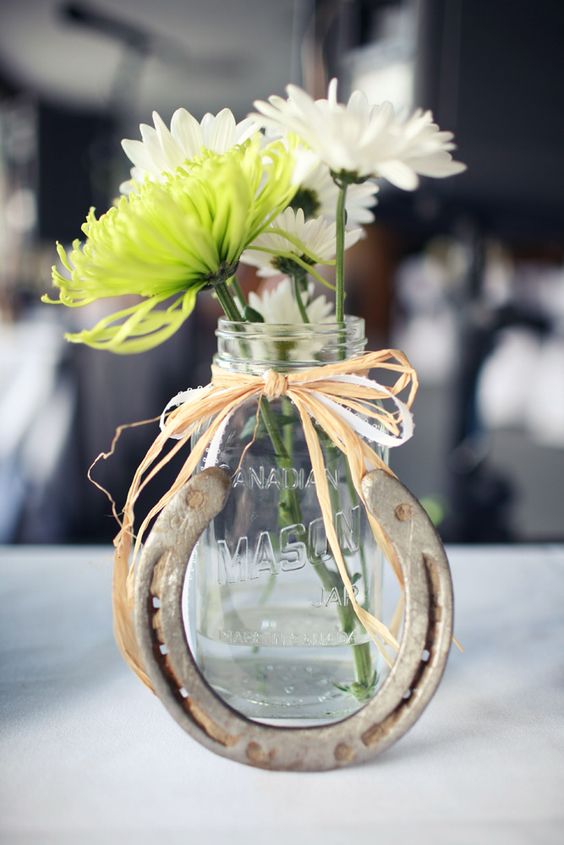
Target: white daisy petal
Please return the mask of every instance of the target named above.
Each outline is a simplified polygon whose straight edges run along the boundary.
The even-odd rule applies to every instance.
[[[293,184],[299,185],[305,182],[319,165],[319,159],[315,154],[308,150],[298,150],[295,157],[295,165],[293,175]],[[329,178],[331,178],[328,171],[327,172]]]
[[[301,195],[308,204],[308,212],[313,206],[313,214],[324,218],[329,221],[335,221],[338,193],[338,188],[330,174],[329,168],[311,152],[298,150],[296,157],[298,171],[301,167],[304,173],[300,180],[298,192],[292,204],[294,208],[299,204]],[[346,201],[347,223],[349,227],[354,228],[362,224],[372,222],[374,218],[371,208],[376,204],[375,196],[378,191],[378,186],[373,182],[365,182],[361,184],[353,184],[348,187]]]
[[[163,170],[166,165],[166,160],[163,155],[162,148],[159,142],[158,135],[154,129],[145,124],[141,124],[140,129],[142,140],[151,163],[150,173],[154,174]],[[169,169],[174,169],[174,166]]]
[[[241,144],[253,136],[259,129],[256,123],[256,121],[250,118],[246,118],[237,124],[236,123],[234,134],[236,144]]]
[[[201,154],[207,149],[220,153],[225,153],[233,146],[243,143],[260,130],[256,121],[249,117],[237,124],[230,109],[224,109],[216,115],[208,114],[199,122],[183,107],[174,112],[169,129],[156,111],[153,115],[154,128],[146,124],[140,124],[141,141],[126,139],[122,140],[122,148],[135,166],[131,173],[131,179],[120,186],[120,191],[129,192],[132,188],[132,182],[141,182],[147,177],[161,181],[179,166]]]
[[[327,99],[313,100],[306,92],[294,85],[287,86],[287,100],[272,96],[268,102],[255,101],[257,112],[253,116],[260,125],[296,133],[309,148],[335,173],[347,173],[354,179],[367,179],[382,176],[402,188],[412,191],[418,184],[417,175],[444,176],[462,172],[464,166],[452,160],[452,133],[440,130],[429,111],[416,110],[410,118],[403,122],[397,117],[391,104],[371,105],[363,93],[354,91],[346,105],[337,102],[337,81],[332,79],[329,86]]]
[[[242,262],[259,268],[259,275],[264,277],[290,271],[284,269],[284,265],[281,260],[291,261],[293,255],[304,261],[311,264],[314,259],[318,263],[328,263],[334,259],[336,250],[336,224],[322,217],[306,220],[302,209],[295,210],[288,208],[276,218],[271,226],[259,235],[253,243],[240,257]],[[345,248],[352,246],[363,235],[362,228],[347,229],[345,236]]]
[[[444,153],[438,152],[431,156],[418,158],[413,158],[409,160],[409,166],[422,175],[437,178],[443,178],[463,172],[467,168],[463,163],[453,161],[448,153]]]
[[[337,78],[332,78],[329,84],[328,89],[328,102],[332,105],[337,105],[337,92],[338,82]]]
[[[232,146],[236,125],[234,117],[231,111],[227,108],[219,112],[215,119],[211,128],[211,134],[209,147],[218,153],[223,153]]]
[[[413,169],[403,162],[398,160],[390,160],[380,165],[380,173],[383,177],[396,186],[405,190],[414,190],[418,187],[419,181],[417,175]]]
[[[157,112],[153,112],[153,119],[157,136],[162,152],[164,161],[174,163],[176,167],[185,159],[181,148],[172,137],[170,132]]]
[[[253,292],[249,293],[249,303],[251,307],[260,313],[266,323],[289,324],[302,324],[303,322],[293,291],[291,281],[287,278],[283,278],[274,288],[266,290],[260,295]],[[313,300],[314,284],[309,284],[306,298],[310,300],[306,304],[306,311],[311,323],[326,322],[331,322],[335,319],[332,303],[322,295]]]
[[[139,127],[142,140],[143,143],[148,144],[154,144],[158,143],[157,135],[155,129],[147,124],[142,123]]]
[[[184,152],[187,158],[193,158],[199,153],[203,146],[203,141],[201,127],[198,121],[184,108],[179,108],[174,112],[171,122],[171,133]]]
[[[135,140],[123,139],[121,143],[124,151],[135,167],[143,171],[152,171],[152,161],[148,153],[146,146],[140,141]]]
[[[303,324],[303,319],[298,307],[293,291],[293,286],[288,278],[283,278],[274,289],[266,290],[260,295],[249,293],[249,305],[261,314],[266,324],[278,324],[299,326]],[[322,295],[314,299],[314,287],[311,283],[304,298],[306,311],[310,324],[314,326],[320,323],[331,323],[335,321],[334,306]],[[315,360],[315,354],[322,349],[324,341],[313,333],[310,338],[306,334],[287,345],[286,355],[290,361],[302,361]],[[266,361],[272,355],[272,345],[265,341],[264,348],[264,354]]]
[[[345,238],[344,243],[345,249],[349,249],[351,247],[361,239],[364,235],[362,228],[357,228],[352,230],[347,230],[345,233]]]
[[[348,112],[357,114],[361,119],[365,118],[367,122],[369,114],[370,105],[364,93],[356,89],[351,95],[348,102],[347,107]]]

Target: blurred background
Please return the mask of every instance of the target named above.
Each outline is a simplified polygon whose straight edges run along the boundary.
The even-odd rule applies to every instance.
[[[199,117],[227,106],[241,119],[256,99],[283,92],[288,81],[300,84],[312,94],[323,97],[329,77],[339,75],[341,99],[359,87],[376,103],[388,98],[398,109],[431,108],[440,127],[454,131],[467,173],[449,180],[426,180],[415,195],[384,188],[366,239],[348,255],[349,311],[365,316],[370,347],[403,347],[421,375],[414,440],[392,455],[392,467],[425,504],[446,540],[459,543],[556,541],[564,539],[564,107],[563,81],[564,5],[560,0],[193,0],[90,0],[74,4],[51,0],[0,0],[0,543],[107,543],[116,531],[107,500],[86,479],[87,468],[98,453],[108,448],[116,425],[157,416],[168,399],[182,388],[207,383],[218,309],[211,297],[201,296],[197,310],[174,338],[150,353],[125,358],[64,343],[62,332],[95,323],[97,306],[73,310],[40,305],[40,295],[49,290],[55,239],[67,244],[78,235],[88,207],[107,208],[129,170],[119,139],[138,137],[138,122],[150,122],[153,108],[167,121],[180,104]],[[131,474],[156,431],[151,425],[124,433],[116,458],[98,467],[96,477],[123,503]]]

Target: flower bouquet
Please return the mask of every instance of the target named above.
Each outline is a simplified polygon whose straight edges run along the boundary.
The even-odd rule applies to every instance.
[[[420,176],[447,177],[465,169],[452,158],[452,133],[440,131],[429,112],[418,111],[403,121],[389,103],[373,106],[357,90],[345,105],[337,101],[337,81],[331,81],[327,99],[314,100],[296,86],[288,86],[288,97],[255,102],[256,111],[238,124],[228,108],[199,122],[183,108],[174,113],[169,129],[155,112],[154,127],[141,125],[141,140],[123,140],[123,148],[134,165],[115,205],[98,218],[92,209],[83,227],[85,238],[67,250],[57,245],[62,268],[53,267],[53,281],[59,292],[58,303],[77,308],[99,299],[135,294],[139,300],[67,339],[117,353],[141,353],[167,340],[189,318],[199,295],[211,290],[223,309],[210,385],[177,394],[162,413],[160,433],[136,472],[119,522],[114,585],[115,631],[122,653],[139,676],[150,686],[132,624],[135,564],[153,522],[196,473],[218,466],[229,478],[230,496],[209,524],[201,526],[183,595],[184,625],[199,668],[213,690],[239,712],[256,720],[319,724],[352,714],[374,696],[396,654],[401,613],[387,626],[380,620],[382,552],[390,552],[381,524],[367,509],[361,482],[370,469],[387,467],[387,448],[403,443],[412,433],[411,405],[418,382],[404,355],[392,350],[366,353],[363,319],[345,315],[345,251],[363,236],[362,225],[370,222],[381,178],[405,190],[416,189]],[[139,493],[169,459],[182,450],[189,452],[173,485],[137,528],[133,509]],[[260,277],[278,277],[262,293],[245,296],[236,274],[242,263],[256,267]],[[318,284],[334,293],[334,302],[315,291]],[[374,368],[384,375],[382,381],[368,375]],[[177,440],[171,451],[163,452],[170,438]]]

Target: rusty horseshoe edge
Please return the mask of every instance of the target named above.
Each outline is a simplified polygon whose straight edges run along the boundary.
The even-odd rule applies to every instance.
[[[363,492],[368,510],[375,516],[391,543],[405,583],[405,610],[403,634],[396,661],[376,696],[354,715],[333,724],[313,727],[275,727],[251,721],[224,702],[208,685],[199,670],[186,638],[182,609],[182,594],[190,558],[203,529],[224,507],[230,488],[230,477],[219,468],[210,468],[193,477],[163,509],[152,529],[141,556],[135,578],[135,628],[143,662],[157,695],[180,726],[196,740],[217,754],[248,765],[277,770],[326,770],[369,760],[399,739],[417,720],[435,692],[444,671],[452,639],[453,623],[452,583],[447,557],[438,535],[418,500],[396,479],[379,469],[367,474],[363,480]]]

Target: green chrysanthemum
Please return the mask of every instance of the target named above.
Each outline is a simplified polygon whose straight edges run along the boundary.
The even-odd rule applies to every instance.
[[[141,302],[106,317],[91,329],[67,336],[68,340],[119,353],[141,352],[156,346],[174,333],[193,310],[198,292],[204,287],[223,283],[233,275],[241,254],[291,200],[295,189],[292,184],[293,156],[280,142],[261,149],[260,139],[256,137],[224,154],[208,153],[198,159],[191,161],[161,182],[146,181],[138,190],[125,197],[98,219],[92,208],[83,227],[86,242],[75,241],[69,255],[60,244],[57,251],[68,276],[53,266],[53,283],[59,290],[59,299],[42,298],[47,302],[79,307],[99,299],[134,294],[144,297]]]

